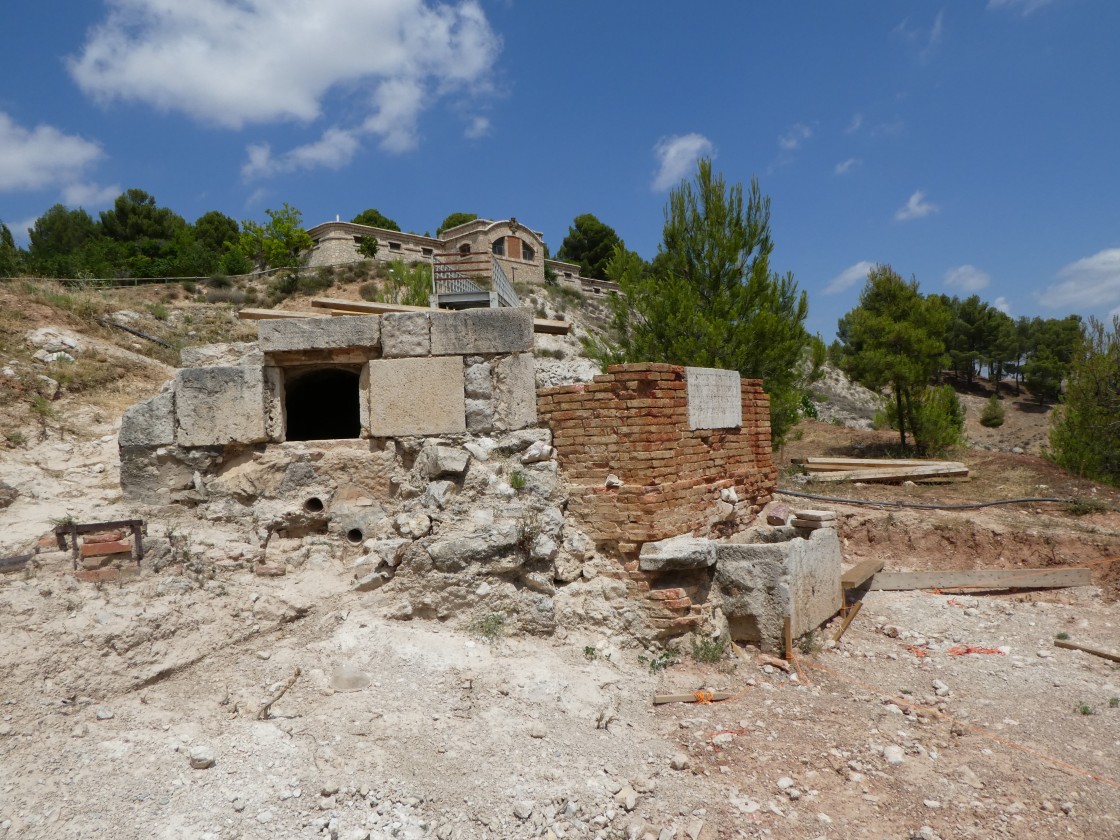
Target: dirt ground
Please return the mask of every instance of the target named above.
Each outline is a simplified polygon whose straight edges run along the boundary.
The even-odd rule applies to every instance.
[[[789,674],[748,650],[732,649],[716,663],[695,661],[701,649],[645,650],[628,636],[568,625],[549,638],[456,630],[434,621],[391,619],[384,605],[391,592],[353,593],[342,561],[311,559],[286,577],[256,577],[239,549],[252,540],[233,523],[206,523],[173,506],[149,511],[150,536],[187,533],[212,576],[180,564],[111,584],[81,584],[72,577],[69,554],[45,551],[30,570],[0,578],[0,837],[228,840],[292,838],[572,838],[682,840],[725,838],[1115,838],[1120,836],[1120,664],[1053,645],[1058,637],[1120,653],[1120,491],[1073,478],[1033,453],[1046,419],[1010,403],[1005,431],[955,455],[973,471],[968,482],[852,486],[801,484],[790,459],[819,454],[875,456],[890,451],[894,436],[805,421],[781,454],[781,489],[857,500],[871,505],[779,497],[790,506],[835,509],[845,565],[874,558],[897,570],[1087,565],[1095,586],[1030,593],[870,592],[839,645],[830,642],[839,622],[804,640]],[[37,435],[23,393],[9,387],[0,417],[26,436],[0,450],[0,477],[20,493],[0,514],[0,556],[34,544],[58,518],[113,519],[133,514],[120,498],[115,436],[125,397],[152,394],[166,375],[162,360],[43,303],[32,318],[2,319],[5,361],[33,371],[21,331],[52,322],[143,356],[115,386],[65,393],[56,404],[66,424]],[[1027,497],[1080,498],[1082,504],[1035,502],[965,511],[901,509],[895,502],[946,505]],[[726,702],[651,704],[655,692],[727,691]],[[257,718],[299,668],[291,687]]]

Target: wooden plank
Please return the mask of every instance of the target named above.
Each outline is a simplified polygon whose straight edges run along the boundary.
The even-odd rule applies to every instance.
[[[785,652],[784,650],[784,657],[787,662],[793,660],[792,620],[790,615],[784,616],[784,624],[783,631]]]
[[[321,312],[245,308],[238,311],[238,318],[244,320],[260,320],[283,319],[328,317],[328,315]]]
[[[857,601],[845,617],[840,627],[835,634],[833,638],[833,642],[839,642],[851,623],[854,619],[862,607],[863,601]]]
[[[0,558],[0,573],[10,573],[22,570],[34,556],[33,554],[25,554],[4,558]]]
[[[944,477],[965,477],[970,473],[964,464],[947,462],[943,465],[916,467],[882,468],[862,470],[840,471],[821,473],[812,473],[810,476],[813,481],[822,482],[861,481],[884,481]]]
[[[884,568],[885,563],[881,560],[867,560],[859,563],[846,571],[842,572],[841,579],[841,586],[845,590],[856,588],[860,586],[870,578]]]
[[[804,458],[792,459],[792,462],[816,470],[832,470],[855,469],[882,467],[931,465],[945,463],[941,461],[926,459],[889,459],[826,457],[808,457]]]
[[[429,307],[373,302],[328,298],[312,298],[311,303],[312,307],[348,312],[352,314],[383,314],[401,312],[429,312],[433,310]]]
[[[1091,571],[1086,568],[1060,568],[1007,570],[953,570],[922,572],[882,572],[875,574],[871,581],[870,590],[897,591],[927,589],[1026,589],[1061,588],[1091,585]]]
[[[1054,646],[1065,649],[1079,651],[1109,660],[1113,662],[1120,663],[1120,654],[1113,653],[1096,648],[1065,640],[1054,640]]]
[[[716,702],[732,698],[734,694],[730,692],[696,692],[692,693],[672,694],[655,694],[653,698],[653,704],[657,705],[680,702],[685,703],[693,703],[700,702],[699,694],[708,702]]]

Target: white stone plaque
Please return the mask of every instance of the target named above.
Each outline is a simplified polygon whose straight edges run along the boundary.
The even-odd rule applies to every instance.
[[[742,409],[740,375],[736,371],[706,368],[685,367],[685,376],[687,388],[689,429],[710,429],[742,427]]]

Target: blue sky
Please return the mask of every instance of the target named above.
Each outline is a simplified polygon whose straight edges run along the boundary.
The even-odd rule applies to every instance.
[[[792,272],[810,296],[810,329],[832,338],[837,318],[854,305],[869,265],[884,261],[928,291],[980,295],[1014,315],[1107,315],[1120,309],[1120,49],[1120,4],[1112,0],[971,0],[967,2],[712,2],[696,4],[513,0],[435,3],[427,0],[7,0],[0,94],[0,217],[17,234],[56,201],[97,212],[125,188],[140,187],[189,220],[213,208],[245,220],[288,201],[312,224],[376,207],[412,231],[433,231],[452,210],[518,220],[542,231],[555,251],[575,214],[594,212],[647,259],[656,253],[669,186],[691,173],[696,155],[708,153],[731,182],[757,177],[772,201],[773,268]]]

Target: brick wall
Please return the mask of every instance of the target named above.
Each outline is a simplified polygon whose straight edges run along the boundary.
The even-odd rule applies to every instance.
[[[569,512],[580,520],[591,537],[599,542],[614,543],[622,555],[632,555],[641,543],[683,534],[729,534],[747,527],[756,512],[770,500],[778,475],[773,464],[769,420],[769,400],[758,379],[741,381],[743,428],[689,430],[684,367],[649,363],[612,366],[590,383],[538,389],[538,415],[552,430],[562,472],[571,486]],[[720,490],[733,487],[739,500],[733,506],[720,501]],[[604,480],[612,473],[623,482],[621,487],[607,488]]]

